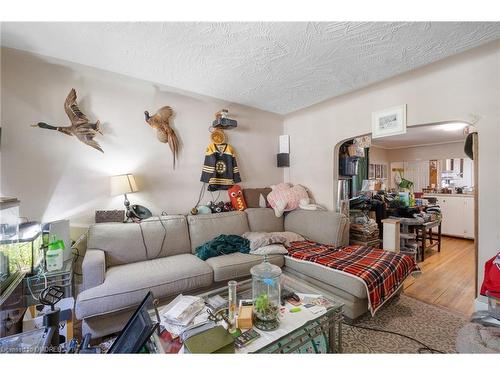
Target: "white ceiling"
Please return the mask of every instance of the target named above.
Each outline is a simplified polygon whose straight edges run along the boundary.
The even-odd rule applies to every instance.
[[[421,126],[413,126],[407,128],[407,133],[403,134],[380,138],[372,139],[372,146],[387,149],[394,149],[418,146],[459,142],[465,141],[466,136],[464,133],[464,128],[467,124],[453,123],[441,124]]]
[[[403,22],[361,23],[353,22],[221,23],[108,23],[47,23],[2,23],[2,45],[91,66],[202,94],[283,114],[306,107],[332,97],[340,95],[466,50],[500,37],[500,23],[456,22]]]

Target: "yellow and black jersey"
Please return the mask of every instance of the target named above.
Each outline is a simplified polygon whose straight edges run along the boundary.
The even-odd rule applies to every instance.
[[[234,150],[230,144],[223,144],[217,145],[212,143],[207,147],[202,173],[200,180],[203,182],[208,183],[208,191],[227,190],[228,188],[241,181]]]

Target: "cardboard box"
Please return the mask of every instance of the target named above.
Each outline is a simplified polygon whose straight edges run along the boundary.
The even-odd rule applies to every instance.
[[[240,329],[251,329],[253,325],[252,320],[253,311],[253,307],[251,306],[240,306],[237,321],[237,327]]]
[[[348,146],[348,153],[350,157],[365,157],[364,148],[358,146],[353,144]]]

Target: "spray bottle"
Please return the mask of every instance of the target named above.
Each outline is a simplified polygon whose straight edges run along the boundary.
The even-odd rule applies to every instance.
[[[49,243],[47,252],[46,253],[46,267],[48,272],[60,270],[63,268],[63,254],[65,247],[63,240],[57,240],[55,236],[54,236],[51,243]]]

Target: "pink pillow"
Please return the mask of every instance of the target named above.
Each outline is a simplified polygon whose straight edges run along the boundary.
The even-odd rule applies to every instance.
[[[300,185],[296,185],[292,186],[286,183],[280,183],[280,184],[272,186],[272,191],[268,194],[267,199],[272,208],[276,208],[276,202],[281,201],[286,202],[286,207],[285,205],[284,211],[291,211],[298,208],[300,200],[305,198],[309,198],[307,191],[304,187]]]

